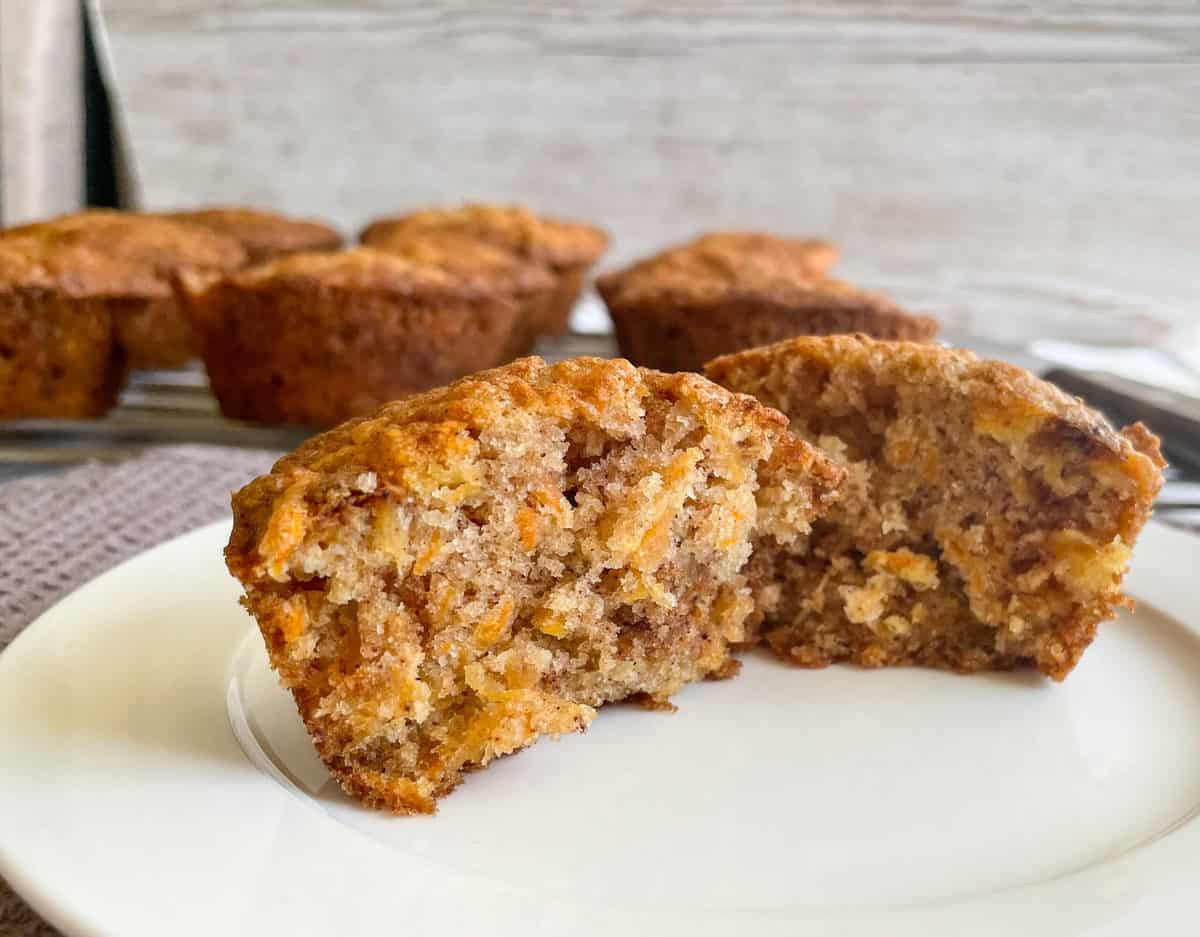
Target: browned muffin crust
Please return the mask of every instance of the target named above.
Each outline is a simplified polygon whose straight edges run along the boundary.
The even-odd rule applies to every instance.
[[[825,240],[806,238],[789,238],[754,232],[712,232],[638,262],[623,270],[598,277],[597,286],[607,300],[632,303],[670,298],[681,301],[711,300],[742,292],[769,293],[779,290],[789,291],[798,284],[810,284],[823,279],[840,255],[837,246]]]
[[[48,253],[42,239],[16,236],[0,239],[0,419],[37,418],[86,418],[102,416],[115,402],[124,378],[124,360],[117,345],[113,314],[113,294],[138,288],[138,273],[84,249]]]
[[[939,326],[934,318],[910,314],[885,297],[824,276],[837,257],[837,248],[825,241],[733,232],[710,234],[598,279],[596,285],[611,314],[622,354],[638,364],[666,370],[698,370],[713,357],[803,334],[865,333],[881,338],[925,341],[934,338]]]
[[[557,279],[542,266],[494,245],[463,234],[447,231],[416,232],[401,228],[381,233],[372,240],[370,246],[405,258],[415,263],[433,266],[474,284],[482,290],[496,291],[513,297],[520,307],[523,327],[514,329],[509,358],[516,357],[527,351],[544,331],[547,317],[553,315],[557,301]]]
[[[581,291],[587,271],[607,248],[609,236],[596,226],[541,217],[521,206],[468,204],[457,208],[431,208],[400,216],[375,220],[360,235],[361,242],[373,245],[393,241],[399,237],[448,232],[480,240],[544,267],[557,277],[557,295],[545,305],[534,328],[539,334],[560,335],[566,331],[570,312]]]
[[[448,231],[415,232],[401,228],[381,234],[370,241],[370,247],[403,257],[415,263],[439,268],[461,279],[472,282],[482,288],[497,288],[513,294],[538,293],[553,287],[554,280],[544,267],[524,259],[512,252],[467,235]]]
[[[182,270],[211,271],[231,271],[245,265],[246,254],[236,240],[193,225],[182,224],[155,216],[101,209],[95,209],[4,230],[0,237],[22,236],[42,239],[50,250],[85,248],[114,261],[139,267],[151,276],[146,281],[145,296],[170,297],[170,276]]]
[[[342,252],[297,254],[219,278],[181,278],[181,293],[200,342],[211,385],[225,416],[252,421],[326,426],[369,412],[384,402],[418,392],[502,361],[520,314],[512,299],[432,266],[414,263],[389,253],[364,247]]]
[[[21,234],[18,228],[0,232],[0,289],[39,289],[57,292],[74,297],[118,297],[135,299],[157,292],[161,285],[159,279],[145,266],[109,256],[86,245],[60,245],[35,234]]]
[[[640,371],[622,360],[578,359],[551,365],[532,357],[387,406],[311,440],[233,497],[235,524],[225,557],[264,636],[272,665],[291,692],[320,755],[343,789],[366,803],[401,813],[427,812],[472,769],[548,736],[584,729],[605,702],[640,696],[662,704],[685,683],[734,670],[729,648],[742,641],[754,604],[743,571],[755,539],[793,539],[830,502],[842,472],[817,451],[788,434],[784,418],[747,397],[730,394],[700,377]]]
[[[106,210],[92,210],[9,229],[0,234],[0,240],[15,237],[40,239],[46,252],[80,256],[75,252],[86,251],[102,257],[126,271],[119,294],[123,299],[114,309],[118,337],[131,367],[174,367],[184,363],[196,355],[191,334],[172,291],[172,279],[179,273],[193,271],[228,271],[243,266],[247,256],[237,241],[195,225],[184,224],[153,216]]]
[[[540,216],[523,206],[468,204],[457,208],[428,208],[408,214],[375,220],[362,231],[360,238],[363,243],[370,244],[395,237],[400,232],[414,233],[453,232],[487,242],[517,255],[557,270],[592,265],[608,247],[608,234],[595,226]]]
[[[214,207],[203,209],[163,213],[162,218],[194,224],[234,239],[240,243],[251,264],[295,253],[335,250],[342,246],[343,236],[329,225],[313,220],[293,218],[276,212],[240,207]]]
[[[247,288],[271,288],[280,284],[305,284],[312,287],[329,287],[359,289],[375,289],[407,295],[473,295],[479,292],[479,284],[435,265],[410,261],[391,252],[361,246],[341,251],[305,253],[287,256],[244,268],[222,278],[224,282]]]
[[[1139,424],[1117,433],[1081,402],[1016,367],[935,345],[875,341],[863,336],[802,338],[718,359],[705,369],[714,380],[784,411],[794,432],[839,458],[849,471],[842,501],[792,550],[760,553],[761,577],[774,577],[775,603],[762,627],[767,641],[781,657],[809,667],[846,659],[862,665],[921,664],[964,671],[1031,665],[1058,680],[1070,673],[1098,628],[1126,600],[1119,589],[1128,558],[1163,480],[1158,440]]]
[[[886,298],[828,278],[808,286],[775,289],[768,294],[751,291],[729,293],[718,299],[670,299],[665,295],[653,301],[630,303],[606,300],[622,354],[641,365],[666,370],[702,370],[704,363],[720,355],[773,343],[801,334],[811,335],[865,333],[879,338],[929,341],[937,335],[938,323],[931,317],[910,314]]]

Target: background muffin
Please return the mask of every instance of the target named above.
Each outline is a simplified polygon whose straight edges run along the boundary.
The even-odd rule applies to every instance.
[[[247,254],[236,240],[199,226],[146,215],[94,209],[4,231],[0,238],[19,236],[41,239],[48,251],[68,251],[83,248],[139,273],[132,289],[113,310],[119,340],[131,367],[175,367],[196,356],[192,335],[172,288],[173,277],[184,272],[225,272],[244,266]]]
[[[529,350],[544,329],[544,323],[555,314],[559,303],[558,281],[543,266],[482,240],[450,231],[415,231],[401,227],[381,232],[372,239],[371,246],[406,258],[416,263],[430,265],[474,283],[482,289],[496,291],[512,297],[520,309],[520,320],[512,332],[512,340],[507,350],[508,357],[515,357]]]
[[[733,232],[709,234],[596,280],[613,320],[621,353],[635,363],[663,370],[699,370],[707,360],[724,354],[797,336],[860,332],[880,338],[926,341],[937,335],[938,325],[932,317],[910,314],[888,299],[825,275],[839,255],[835,245],[819,240],[780,238],[762,234]]]
[[[117,341],[113,312],[127,294],[137,294],[146,285],[138,282],[139,272],[84,248],[49,252],[43,239],[27,236],[0,238],[0,419],[101,417],[116,401],[124,376],[124,359]]]
[[[239,241],[250,263],[255,263],[295,253],[339,249],[343,241],[341,234],[330,226],[313,220],[293,218],[282,214],[263,210],[237,207],[215,207],[204,209],[164,213],[160,217],[195,224]]]
[[[838,246],[823,239],[782,237],[759,232],[723,231],[704,234],[690,242],[667,250],[634,264],[622,272],[609,274],[598,279],[607,283],[622,282],[636,288],[651,280],[660,288],[686,288],[696,283],[713,284],[745,282],[811,282],[825,277],[840,257]]]
[[[608,236],[600,229],[590,225],[541,217],[524,207],[470,204],[458,208],[448,209],[430,208],[406,215],[376,220],[361,233],[361,242],[373,245],[398,236],[399,232],[414,233],[451,232],[481,240],[544,267],[557,278],[556,295],[545,306],[534,324],[536,333],[554,336],[566,333],[570,313],[581,291],[587,271],[607,248]]]
[[[297,254],[224,277],[181,277],[181,293],[198,337],[213,391],[227,417],[264,422],[327,426],[373,410],[381,403],[439,385],[456,377],[500,363],[511,344],[519,313],[511,297],[440,269],[368,247],[339,252]]]

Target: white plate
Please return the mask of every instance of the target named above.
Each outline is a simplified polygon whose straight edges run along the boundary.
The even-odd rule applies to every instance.
[[[1200,823],[1190,822],[1200,803],[1200,540],[1154,525],[1143,536],[1128,587],[1142,607],[1108,625],[1065,685],[1028,674],[958,676],[912,669],[866,672],[847,667],[803,672],[753,654],[736,681],[695,685],[680,693],[675,716],[616,706],[604,710],[586,735],[541,744],[468,777],[434,818],[394,818],[360,808],[339,793],[315,758],[288,698],[272,679],[256,629],[236,604],[238,590],[220,561],[228,526],[219,523],[154,549],[90,583],[49,611],[0,656],[0,872],[48,919],[70,934],[133,937],[229,934],[666,935],[835,933],[843,935],[1182,934],[1199,912]]]

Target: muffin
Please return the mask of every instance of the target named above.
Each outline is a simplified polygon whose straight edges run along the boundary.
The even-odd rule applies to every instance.
[[[612,316],[621,353],[636,364],[668,371],[701,370],[705,362],[720,355],[800,335],[861,332],[881,338],[925,341],[933,338],[939,329],[934,318],[909,314],[887,298],[824,276],[837,257],[837,248],[825,241],[779,238],[761,234],[731,232],[710,234],[598,279],[596,285]]]
[[[206,209],[165,213],[160,216],[172,220],[195,224],[238,241],[245,252],[250,263],[257,263],[295,253],[335,250],[342,246],[342,236],[332,227],[316,221],[292,218],[278,213],[262,210],[232,207],[215,207]]]
[[[181,277],[181,295],[198,338],[213,391],[225,416],[249,421],[327,426],[372,411],[382,403],[430,388],[504,360],[520,311],[510,297],[433,266],[421,264],[370,247],[340,252],[296,254],[222,277]]]
[[[807,667],[845,660],[869,667],[911,663],[963,671],[1031,666],[1060,681],[1073,669],[1103,621],[1126,601],[1120,588],[1128,558],[1163,480],[1159,441],[1140,424],[1116,432],[1083,403],[1018,368],[935,345],[876,341],[862,335],[799,339],[718,359],[705,369],[710,377],[733,390],[752,394],[790,417],[792,431],[834,455],[848,470],[843,499],[790,550],[765,550],[755,557],[761,581],[773,580],[774,603],[760,628],[768,644],[783,658]]]
[[[86,249],[122,265],[138,267],[145,274],[137,279],[143,288],[136,296],[128,295],[114,312],[118,336],[129,365],[136,368],[169,367],[179,366],[196,356],[192,335],[173,292],[172,279],[181,272],[228,271],[244,266],[246,254],[235,240],[194,225],[180,223],[152,216],[105,210],[92,210],[10,229],[0,234],[0,239],[17,236],[41,238],[50,250]]]
[[[506,353],[508,360],[528,351],[544,328],[544,324],[560,304],[558,281],[545,267],[502,248],[463,234],[446,231],[416,232],[402,228],[382,231],[372,238],[371,246],[400,256],[419,264],[431,265],[458,277],[475,282],[483,289],[496,291],[512,297],[520,311],[518,326],[512,331],[512,341]]]
[[[469,204],[455,209],[426,209],[407,215],[376,220],[361,233],[361,242],[373,245],[397,237],[399,232],[426,234],[437,231],[466,235],[505,250],[520,258],[540,265],[554,276],[557,284],[555,296],[542,307],[531,324],[531,329],[536,335],[558,336],[567,332],[570,313],[582,289],[587,271],[607,248],[608,238],[604,231],[590,225],[539,217],[524,207]]]
[[[48,251],[43,239],[31,236],[0,237],[0,419],[43,418],[88,418],[102,416],[114,405],[124,379],[124,359],[117,341],[114,313],[131,293],[135,296],[146,284],[139,282],[139,272],[83,248],[66,251]]]
[[[471,770],[541,738],[585,729],[603,703],[632,698],[660,707],[688,681],[732,675],[731,645],[741,642],[754,606],[744,567],[757,540],[798,537],[832,499],[842,472],[817,451],[788,434],[783,416],[694,375],[666,375],[637,369],[624,360],[576,359],[552,365],[531,357],[384,408],[310,440],[233,497],[235,524],[225,557],[263,634],[272,665],[293,696],[324,764],[347,792],[365,803],[400,813],[426,813]]]

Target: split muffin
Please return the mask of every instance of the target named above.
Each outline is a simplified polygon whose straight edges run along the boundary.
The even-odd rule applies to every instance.
[[[755,559],[761,581],[771,580],[771,608],[761,628],[765,641],[782,657],[807,667],[847,660],[866,666],[920,664],[962,671],[1032,666],[1060,681],[1073,669],[1098,629],[1125,600],[1120,586],[1128,559],[1162,482],[1159,441],[1140,424],[1116,432],[1083,403],[1018,368],[936,345],[875,341],[861,335],[797,339],[715,360],[705,373],[728,388],[753,395],[790,417],[792,431],[834,455],[849,470],[842,500],[801,539],[798,549],[762,551]]]
[[[181,277],[180,292],[199,341],[213,391],[226,417],[259,422],[328,426],[370,412],[386,401],[416,393],[503,361],[520,315],[512,297],[438,268],[368,247],[339,252],[297,254],[218,278]]]
[[[271,211],[238,207],[215,207],[202,209],[164,213],[161,217],[197,225],[236,240],[245,252],[249,263],[257,263],[295,253],[334,250],[341,247],[343,240],[339,232],[324,223],[311,220],[294,218]]]
[[[124,379],[124,358],[117,339],[113,310],[146,288],[139,272],[83,248],[65,251],[48,251],[43,239],[30,236],[0,237],[0,419],[41,418],[89,418],[103,416],[115,403]]]
[[[548,736],[583,730],[603,703],[637,697],[661,704],[688,682],[732,673],[731,645],[742,642],[756,605],[746,566],[754,544],[765,538],[785,543],[801,535],[834,497],[841,471],[814,448],[788,434],[784,417],[747,397],[731,394],[696,375],[666,375],[637,369],[623,360],[577,359],[552,365],[532,357],[387,406],[311,440],[233,497],[235,524],[225,557],[265,638],[271,663],[293,696],[322,760],[347,792],[368,804],[401,813],[426,813],[471,770]]]
[[[448,232],[471,237],[507,251],[517,257],[540,266],[553,275],[557,285],[554,296],[537,310],[529,325],[531,334],[557,336],[567,332],[570,313],[581,292],[587,272],[607,248],[608,236],[596,226],[538,216],[528,209],[518,206],[469,204],[456,208],[429,208],[405,215],[375,220],[361,234],[362,242],[369,245],[384,244],[402,234],[427,234],[435,232]]]
[[[176,367],[196,357],[192,335],[173,290],[172,281],[178,274],[232,271],[244,265],[247,256],[238,241],[206,229],[153,216],[106,210],[92,210],[9,229],[0,235],[0,239],[17,236],[41,239],[49,251],[87,250],[123,266],[140,269],[138,294],[125,295],[112,307],[118,338],[131,368]]]
[[[612,316],[621,353],[635,363],[663,370],[701,370],[705,362],[717,356],[795,336],[859,332],[887,339],[930,340],[939,328],[932,317],[911,314],[885,297],[825,276],[839,254],[835,246],[822,240],[782,238],[747,232],[711,233],[616,272],[599,277],[596,285]]]
[[[416,232],[400,228],[382,232],[372,239],[371,246],[405,258],[415,263],[431,265],[479,286],[512,297],[520,312],[518,324],[512,331],[512,339],[506,352],[506,359],[518,357],[530,349],[561,302],[557,279],[541,265],[487,242],[462,234],[446,231]]]

